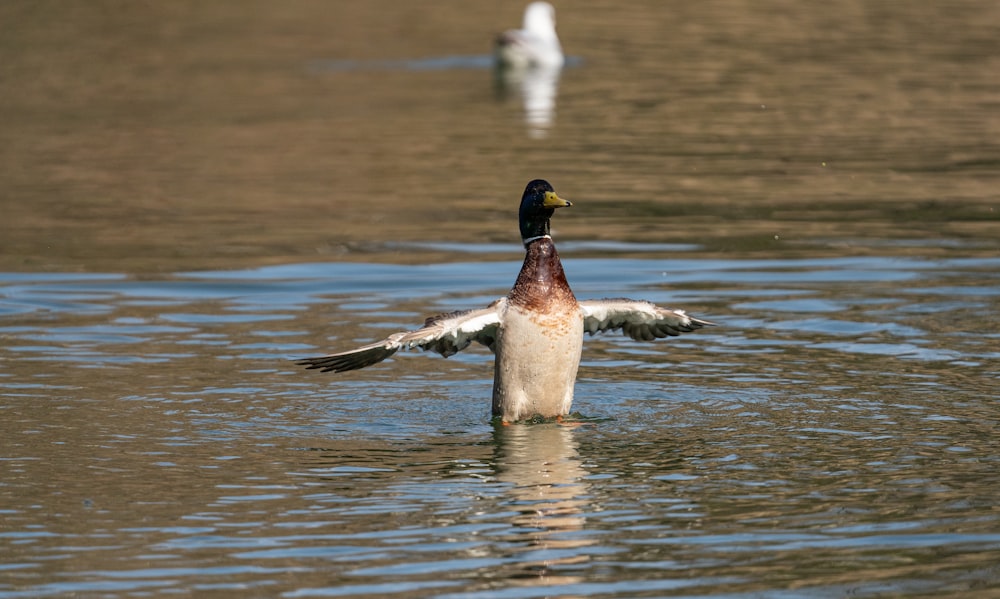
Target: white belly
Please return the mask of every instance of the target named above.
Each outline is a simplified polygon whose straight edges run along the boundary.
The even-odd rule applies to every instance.
[[[579,308],[575,308],[569,319],[565,313],[548,315],[528,314],[515,306],[508,306],[497,338],[493,403],[493,415],[501,417],[506,423],[536,416],[547,418],[568,414],[572,403],[574,386],[581,356],[583,337],[583,316]]]

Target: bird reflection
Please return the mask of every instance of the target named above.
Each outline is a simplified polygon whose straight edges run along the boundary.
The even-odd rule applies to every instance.
[[[524,109],[524,116],[529,135],[534,138],[545,138],[554,121],[557,94],[561,68],[556,66],[529,66],[520,68],[498,65],[495,72],[497,93],[501,100],[516,95],[520,96]]]
[[[517,571],[510,578],[529,578],[536,584],[539,576],[545,576],[545,584],[560,584],[576,582],[577,577],[565,576],[556,578],[549,575],[548,568],[555,564],[563,565],[589,561],[589,554],[581,549],[597,542],[579,534],[565,534],[585,530],[588,486],[583,480],[588,474],[581,463],[573,427],[553,425],[516,425],[497,427],[495,438],[497,444],[495,464],[498,480],[512,485],[508,491],[510,509],[516,514],[510,518],[514,532],[510,538],[514,546],[510,557],[523,557],[515,562]]]

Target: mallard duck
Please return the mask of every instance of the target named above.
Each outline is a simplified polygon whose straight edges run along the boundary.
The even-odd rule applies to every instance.
[[[497,65],[503,68],[524,69],[531,67],[549,67],[558,68],[562,67],[564,59],[555,27],[555,9],[547,2],[532,2],[525,9],[522,29],[505,31],[497,37],[495,45],[495,56]]]
[[[550,235],[550,219],[556,209],[573,205],[558,196],[547,180],[530,181],[523,194],[519,211],[520,232],[525,249],[524,262],[512,289],[506,297],[495,300],[485,308],[459,311],[432,316],[417,330],[395,333],[382,340],[343,352],[299,360],[298,364],[325,372],[344,372],[369,366],[386,359],[400,349],[420,348],[437,352],[446,357],[464,349],[475,341],[489,348],[495,355],[492,415],[507,423],[538,417],[546,419],[563,417],[570,412],[577,372],[580,363],[584,331],[590,334],[619,329],[635,340],[651,340],[693,331],[713,323],[688,316],[684,311],[662,308],[644,300],[623,299],[577,300],[568,284],[555,246]]]

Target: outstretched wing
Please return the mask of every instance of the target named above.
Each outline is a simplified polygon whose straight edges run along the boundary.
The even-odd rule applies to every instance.
[[[309,369],[319,369],[323,372],[341,372],[363,368],[381,362],[401,349],[411,349],[415,347],[436,352],[447,357],[467,348],[473,340],[494,351],[501,310],[503,298],[482,309],[459,311],[439,315],[428,318],[420,329],[392,334],[383,340],[343,352],[318,357],[296,360],[297,364],[305,366]]]
[[[615,299],[586,300],[579,302],[584,314],[584,329],[592,335],[599,332],[619,329],[634,340],[648,341],[669,336],[675,336],[707,326],[711,326],[715,323],[690,317],[682,310],[672,310],[660,307],[647,301],[619,298]]]

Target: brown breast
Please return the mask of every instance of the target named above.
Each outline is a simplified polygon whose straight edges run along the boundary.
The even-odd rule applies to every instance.
[[[576,307],[577,301],[567,281],[555,246],[551,239],[543,238],[528,244],[525,259],[517,279],[508,297],[509,303],[531,310],[541,312],[563,312],[569,307]]]

